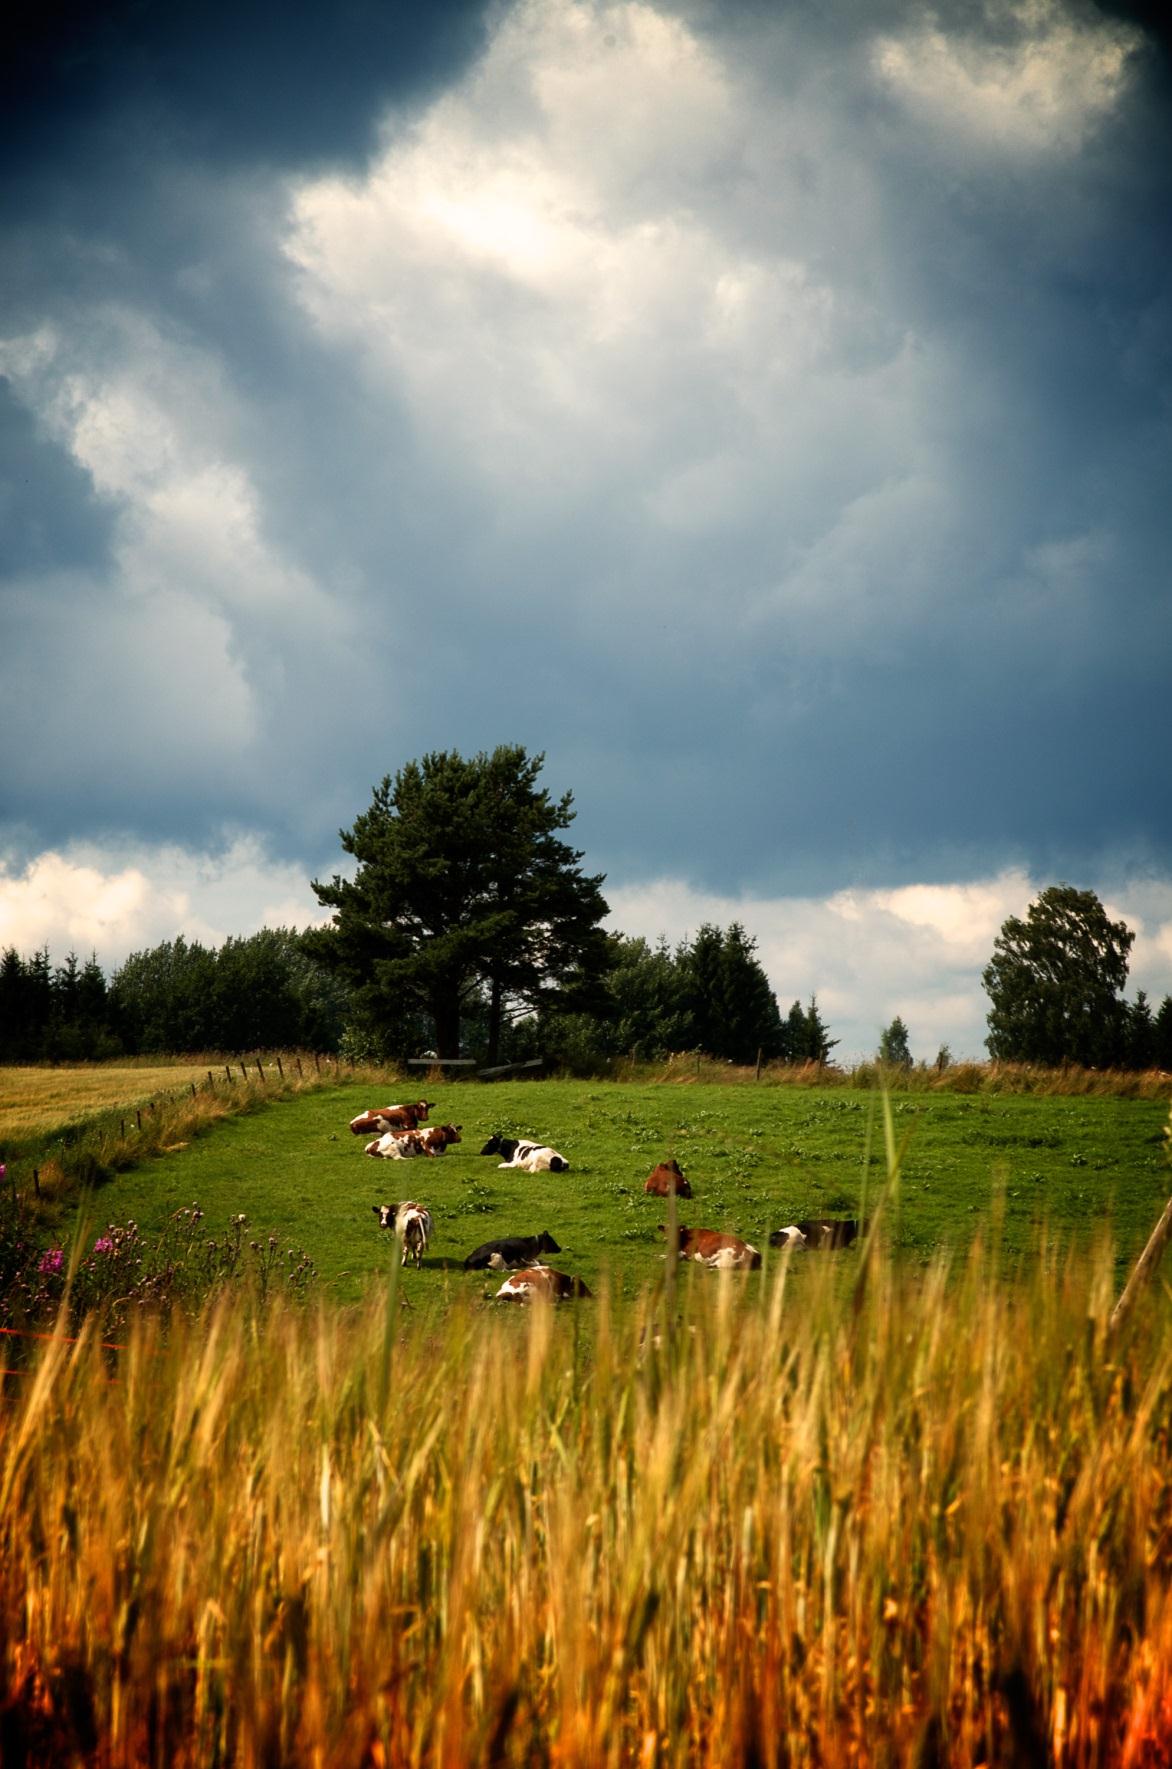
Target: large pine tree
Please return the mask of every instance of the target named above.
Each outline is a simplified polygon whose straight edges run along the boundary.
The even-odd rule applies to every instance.
[[[329,883],[312,882],[319,901],[334,911],[332,925],[304,936],[309,955],[337,970],[353,984],[360,1014],[393,1047],[408,1040],[425,1014],[440,1057],[459,1055],[462,1019],[471,1007],[487,999],[487,1061],[497,1062],[504,1016],[509,1010],[592,1007],[610,958],[609,941],[599,925],[609,910],[600,888],[604,878],[582,873],[581,854],[559,838],[573,818],[571,793],[556,800],[536,783],[545,757],[528,755],[522,746],[502,746],[467,759],[452,751],[430,753],[382,780],[368,809],[340,837],[343,849],[359,863],[353,880],[336,875]]]
[[[769,1060],[782,1054],[785,1047],[779,1008],[765,971],[756,957],[756,941],[736,921],[723,930],[712,924],[703,924],[690,944],[680,949],[679,960],[682,999],[690,1019],[691,1044],[713,1055],[742,1065],[754,1062],[759,1051]]]

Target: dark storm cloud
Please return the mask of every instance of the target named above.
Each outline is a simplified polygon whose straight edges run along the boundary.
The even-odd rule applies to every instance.
[[[0,102],[9,156],[36,175],[84,142],[108,140],[121,130],[153,124],[159,135],[157,146],[233,164],[251,159],[288,164],[308,159],[359,156],[369,147],[380,107],[390,101],[417,100],[456,75],[483,42],[483,0],[445,0],[442,5],[395,4],[395,0],[338,0],[333,4],[268,4],[266,0],[118,0],[97,6],[91,0],[17,0],[8,12],[0,71]]]
[[[38,435],[30,414],[18,405],[0,381],[0,531],[3,535],[5,572],[27,573],[75,565],[105,556],[111,525],[110,511],[95,498],[89,478],[57,448]]]
[[[204,847],[223,825],[260,830],[273,853],[332,871],[337,839],[383,773],[427,749],[521,741],[547,753],[551,784],[576,791],[578,842],[617,879],[677,876],[728,894],[979,876],[1015,861],[1071,872],[1122,852],[1168,867],[1172,833],[1156,813],[1169,741],[1167,597],[1172,139],[1155,39],[1115,38],[1135,9],[685,8],[676,16],[532,8],[507,44],[482,7],[312,11],[144,6],[29,14],[11,71],[10,178],[5,199],[8,429],[0,438],[11,642],[0,670],[12,755],[8,807],[25,850],[111,829]],[[53,732],[46,731],[38,670],[54,680]]]

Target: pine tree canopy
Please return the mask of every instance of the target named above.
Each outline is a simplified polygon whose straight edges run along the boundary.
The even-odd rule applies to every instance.
[[[341,836],[342,848],[358,862],[354,878],[312,883],[320,903],[334,910],[333,924],[305,936],[309,955],[340,970],[354,985],[360,1012],[395,1047],[410,1041],[424,1016],[441,1057],[459,1054],[462,1019],[488,996],[488,1062],[496,1061],[503,1016],[513,1006],[539,1011],[555,1002],[569,1010],[596,1006],[600,982],[611,961],[611,944],[599,925],[609,910],[601,891],[603,876],[583,873],[580,853],[559,838],[573,820],[571,793],[556,800],[536,783],[545,757],[528,755],[522,746],[502,746],[467,759],[452,751],[433,752],[382,779],[369,806]]]

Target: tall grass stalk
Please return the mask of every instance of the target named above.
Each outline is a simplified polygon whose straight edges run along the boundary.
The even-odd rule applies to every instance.
[[[990,1244],[978,1241],[964,1266],[908,1273],[886,1256],[880,1231],[857,1313],[828,1261],[786,1254],[752,1277],[680,1270],[669,1316],[662,1287],[620,1309],[605,1294],[560,1313],[455,1305],[440,1333],[404,1309],[395,1284],[361,1311],[249,1310],[222,1298],[196,1321],[136,1322],[114,1370],[92,1334],[45,1344],[0,1406],[0,1747],[7,1762],[124,1765],[626,1764],[1020,1762],[1156,1764],[1172,1750],[1172,1311],[1148,1294],[1105,1354],[1112,1274],[1106,1246],[1088,1261],[1040,1244],[1032,1283],[1002,1283]]]

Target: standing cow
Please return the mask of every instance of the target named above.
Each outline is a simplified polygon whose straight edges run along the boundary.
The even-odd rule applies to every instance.
[[[431,1237],[433,1224],[431,1214],[424,1206],[414,1201],[402,1201],[396,1204],[377,1204],[372,1207],[379,1220],[379,1227],[393,1231],[399,1240],[402,1262],[410,1260],[419,1268]]]

